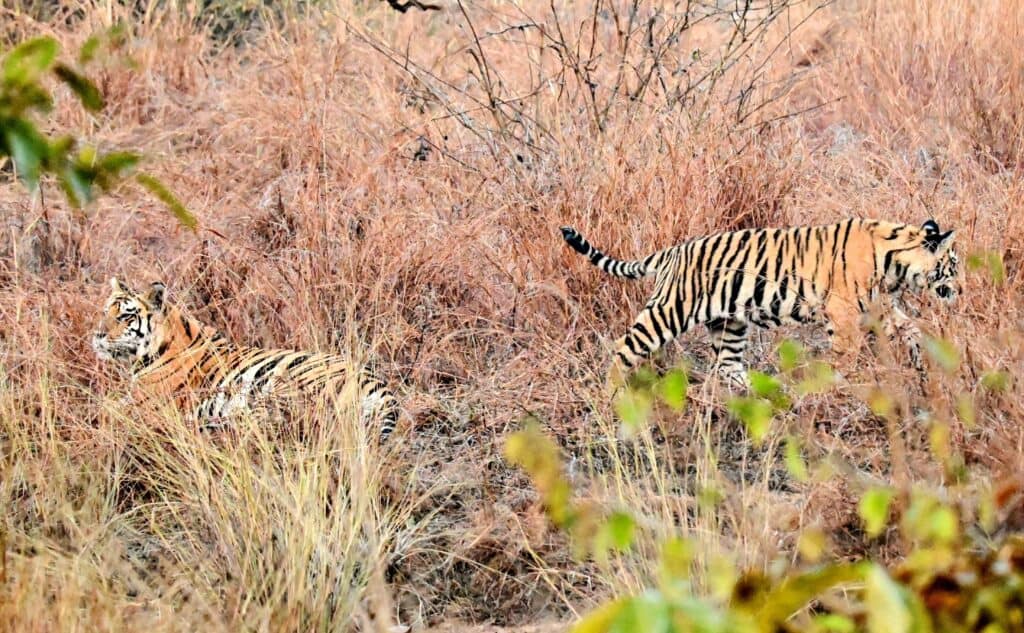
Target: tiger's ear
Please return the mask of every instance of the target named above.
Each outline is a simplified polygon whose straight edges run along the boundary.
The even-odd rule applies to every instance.
[[[122,282],[116,277],[111,277],[110,282],[109,281],[112,290],[121,292],[127,294],[133,294],[132,290],[126,285]]]
[[[931,218],[923,223],[921,228],[924,232],[926,236],[936,235],[940,233],[940,228],[936,221]]]
[[[164,283],[158,281],[152,283],[149,289],[143,297],[144,302],[153,310],[157,312],[163,312],[165,307],[166,287]]]
[[[955,230],[951,230],[944,233],[938,232],[927,234],[924,239],[924,246],[931,252],[941,256],[950,248],[955,237]]]

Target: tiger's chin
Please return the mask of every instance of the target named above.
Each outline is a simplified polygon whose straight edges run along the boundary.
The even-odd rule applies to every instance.
[[[113,346],[101,341],[94,340],[92,344],[94,352],[99,359],[106,362],[124,361],[129,360],[134,357],[134,351]]]
[[[92,347],[96,356],[103,361],[110,361],[114,360],[113,356],[107,347],[107,346],[95,339],[92,341]]]

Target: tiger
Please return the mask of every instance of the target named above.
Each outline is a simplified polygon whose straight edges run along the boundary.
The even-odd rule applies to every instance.
[[[202,323],[168,302],[166,285],[159,281],[152,283],[144,293],[137,293],[115,277],[110,280],[111,292],[105,303],[103,314],[92,338],[92,346],[99,359],[129,365],[132,371],[133,395],[143,402],[159,398],[170,398],[180,402],[198,403],[185,414],[206,429],[215,428],[245,413],[265,412],[265,404],[303,397],[337,396],[347,387],[358,387],[361,421],[379,420],[379,443],[385,442],[397,426],[398,403],[388,385],[370,372],[337,355],[281,349],[236,346],[214,328]]]
[[[828,225],[736,230],[695,238],[635,261],[623,261],[607,255],[591,245],[575,228],[565,226],[560,229],[566,243],[607,274],[628,279],[655,276],[655,290],[625,335],[616,341],[610,380],[620,384],[626,373],[681,334],[701,323],[709,329],[718,374],[731,388],[748,389],[749,381],[743,359],[750,325],[767,328],[787,323],[810,323],[825,327],[833,351],[843,357],[857,351],[861,324],[878,300],[890,314],[883,315],[882,330],[888,337],[900,336],[909,349],[910,359],[920,374],[924,369],[920,352],[920,332],[908,315],[903,293],[919,294],[926,289],[947,304],[955,301],[960,292],[958,257],[952,247],[956,230],[942,231],[933,218],[919,226],[853,217]]]

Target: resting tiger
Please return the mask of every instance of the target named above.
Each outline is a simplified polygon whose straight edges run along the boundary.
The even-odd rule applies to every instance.
[[[135,394],[143,401],[158,397],[199,402],[191,412],[200,424],[212,426],[245,412],[259,410],[270,401],[340,394],[352,378],[353,364],[344,358],[329,354],[235,346],[213,328],[201,323],[167,302],[165,284],[156,281],[144,294],[136,293],[114,277],[111,281],[112,292],[106,302],[103,316],[93,337],[93,348],[100,359],[131,363]],[[363,421],[380,419],[380,441],[384,442],[396,427],[398,403],[386,385],[363,367],[356,372]]]
[[[628,331],[616,344],[616,371],[622,374],[698,323],[704,323],[710,331],[719,374],[732,385],[748,387],[743,359],[749,323],[765,328],[788,322],[814,322],[825,325],[835,351],[842,355],[856,350],[860,318],[880,296],[889,300],[889,314],[883,330],[890,337],[900,330],[907,340],[914,366],[922,370],[918,341],[920,333],[903,310],[902,292],[918,293],[926,288],[943,300],[951,303],[959,293],[958,258],[951,247],[956,231],[942,232],[934,219],[917,226],[862,219],[849,219],[830,225],[772,229],[748,229],[692,239],[636,261],[621,261],[601,253],[571,227],[560,228],[567,244],[610,275],[632,279],[655,275],[655,291]]]

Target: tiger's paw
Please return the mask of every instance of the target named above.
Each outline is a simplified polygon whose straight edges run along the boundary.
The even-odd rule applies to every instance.
[[[741,367],[729,366],[731,367],[719,367],[715,374],[721,384],[732,393],[745,393],[750,391],[751,384],[745,368]]]

